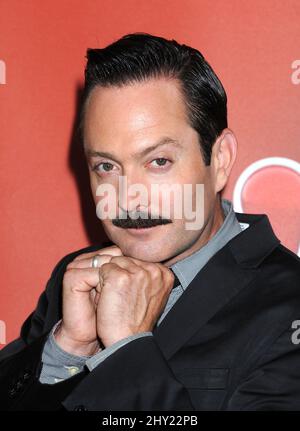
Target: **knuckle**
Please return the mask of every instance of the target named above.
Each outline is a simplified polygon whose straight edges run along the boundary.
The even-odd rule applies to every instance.
[[[173,277],[173,273],[171,269],[168,267],[164,265],[161,265],[161,269],[163,273],[167,276]]]
[[[173,283],[175,279],[175,275],[174,274],[168,267],[164,266],[161,267],[162,271],[163,277],[165,280],[167,284],[172,283]]]
[[[77,262],[77,261],[81,260],[83,255],[81,254],[77,256],[73,259],[73,262]]]
[[[109,270],[111,267],[111,263],[109,262],[106,262],[102,263],[100,271],[102,272],[103,270],[103,272]]]
[[[173,272],[169,270],[166,272],[167,279],[171,281],[172,282],[174,282],[175,278],[175,276]]]
[[[115,246],[110,246],[102,249],[100,250],[99,251],[100,254],[109,254],[113,253],[115,256],[116,254],[120,255],[122,254],[120,249],[118,248],[120,247],[118,247],[114,245]]]
[[[147,267],[147,269],[152,278],[156,280],[160,278],[161,278],[162,274],[160,266],[156,263],[152,263],[154,264],[149,264]]]
[[[158,278],[161,277],[161,269],[156,265],[154,265],[152,269],[151,267],[151,273],[154,278]]]
[[[118,280],[121,285],[127,285],[129,283],[130,279],[130,274],[126,272],[122,271],[120,271],[120,273],[118,277]]]
[[[112,262],[111,261],[112,257],[112,256],[107,254],[104,254],[99,256],[100,266],[101,268],[104,264]]]
[[[124,271],[120,271],[120,273],[119,277],[124,280],[128,281],[130,279],[130,275],[129,273]]]
[[[112,256],[110,260],[112,261],[110,262],[116,262],[120,261],[120,256]]]
[[[122,254],[121,249],[117,246],[115,245],[111,247],[111,250],[120,254]]]
[[[143,278],[148,275],[148,273],[147,269],[146,269],[142,267],[138,267],[136,271],[136,276],[142,278]]]
[[[168,285],[173,286],[174,280],[175,280],[175,276],[172,274],[170,275],[168,275],[167,282]]]
[[[74,261],[70,262],[66,267],[66,271],[68,271],[72,269],[74,269],[74,262],[73,264]]]
[[[70,282],[71,279],[73,279],[73,270],[67,270],[69,271],[65,271],[63,278],[63,283],[65,284],[69,282]]]
[[[169,278],[174,279],[175,277],[174,273],[169,269],[167,267],[166,271],[166,275],[167,274]]]

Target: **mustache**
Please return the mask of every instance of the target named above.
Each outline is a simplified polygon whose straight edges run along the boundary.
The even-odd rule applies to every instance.
[[[119,217],[112,219],[112,224],[118,227],[128,229],[133,228],[137,229],[142,228],[148,228],[153,227],[159,225],[163,225],[167,224],[172,223],[172,220],[165,218],[161,216],[156,216],[155,218],[151,218],[148,214],[144,213],[136,213],[135,219],[131,217],[127,211],[126,218],[122,217],[122,218]]]

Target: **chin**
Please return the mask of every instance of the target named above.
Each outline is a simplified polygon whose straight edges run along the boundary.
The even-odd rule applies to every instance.
[[[121,250],[124,256],[135,258],[144,261],[153,262],[159,262],[163,261],[167,259],[169,254],[163,249],[159,246],[157,242],[155,242],[152,247],[148,242],[148,244],[144,244],[140,242],[131,243],[119,241],[120,242],[115,242],[116,244]]]
[[[149,247],[139,246],[138,245],[131,247],[126,247],[125,245],[125,250],[123,253],[124,255],[148,262],[160,262],[166,259],[167,258],[166,253],[162,253],[159,249],[153,250],[149,250]],[[121,250],[123,249],[120,246]]]
[[[127,232],[123,231],[111,226],[106,232],[111,241],[120,248],[124,256],[126,256],[149,262],[157,263],[165,261],[172,257],[176,251],[176,237],[169,227],[174,227],[170,225],[167,225],[156,228],[154,232],[149,235],[147,233],[143,233],[140,235],[132,235]]]

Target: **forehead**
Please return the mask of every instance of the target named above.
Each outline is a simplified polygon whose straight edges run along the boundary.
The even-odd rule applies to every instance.
[[[189,127],[184,98],[178,81],[174,79],[160,78],[118,87],[114,86],[108,87],[94,87],[86,103],[84,121],[84,140],[90,147],[95,141],[110,142],[114,140],[123,139],[130,142],[140,138],[158,139],[162,134],[179,138]]]

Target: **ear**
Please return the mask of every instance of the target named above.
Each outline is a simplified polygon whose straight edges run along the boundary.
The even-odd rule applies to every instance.
[[[229,128],[225,128],[215,142],[212,149],[212,153],[211,164],[212,170],[214,177],[215,193],[220,192],[225,186],[228,180],[231,170],[236,158],[237,152],[237,141],[235,135]]]

